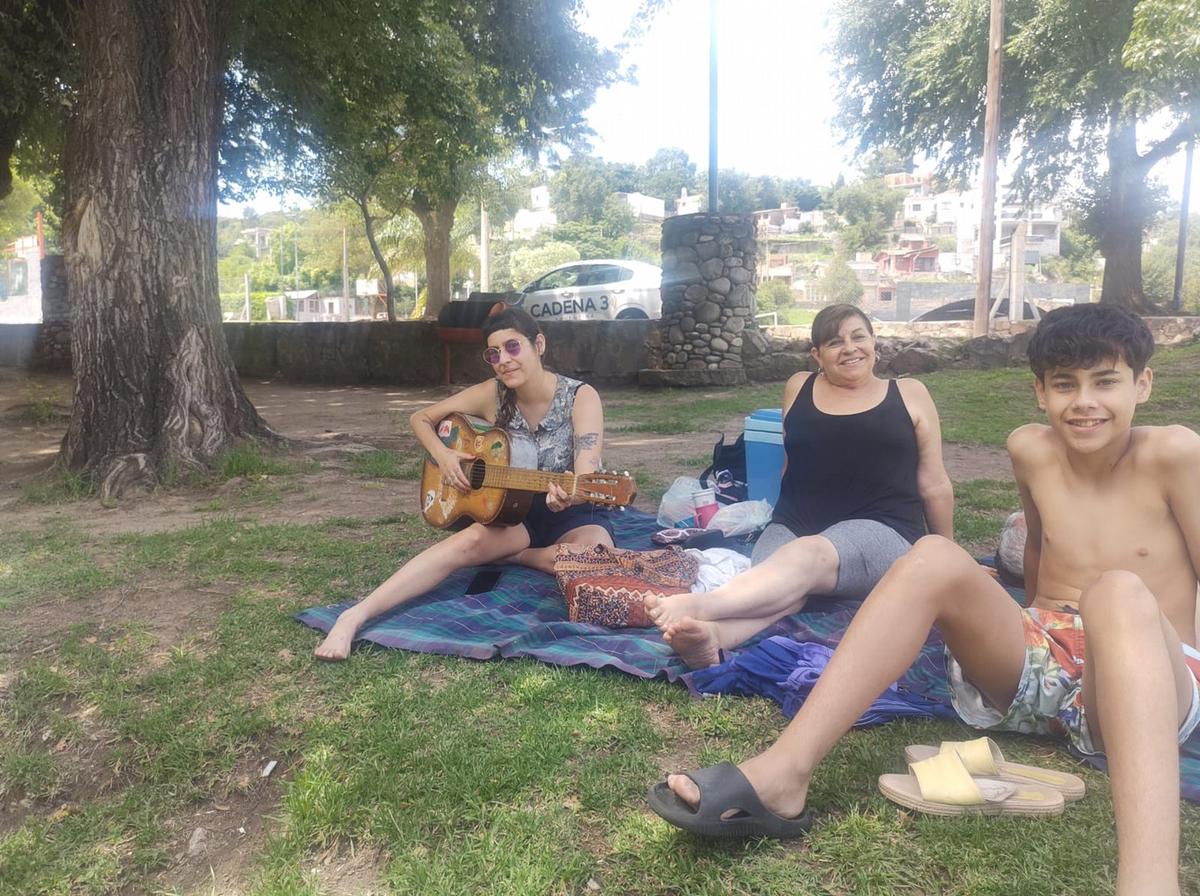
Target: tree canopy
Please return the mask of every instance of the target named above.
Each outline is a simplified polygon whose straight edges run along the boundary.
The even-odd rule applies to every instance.
[[[1001,155],[1011,154],[1018,163],[1012,187],[1020,196],[1043,196],[1073,189],[1098,209],[1096,235],[1106,261],[1102,299],[1148,310],[1141,284],[1141,240],[1152,211],[1146,200],[1146,180],[1151,168],[1200,130],[1200,6],[1171,0],[1058,0],[1052,3],[1008,4],[1001,103]],[[863,150],[888,146],[907,156],[935,156],[944,175],[966,180],[975,172],[982,149],[989,4],[975,0],[841,0],[835,49],[840,80],[840,123]]]
[[[63,449],[67,465],[103,479],[112,493],[161,469],[209,463],[237,437],[271,435],[241,391],[220,329],[215,218],[218,190],[234,200],[262,188],[317,183],[337,170],[370,215],[370,204],[394,197],[424,219],[426,259],[434,247],[447,260],[454,207],[490,156],[574,139],[583,129],[582,111],[616,64],[575,26],[580,0],[369,0],[21,0],[0,12],[0,49],[6,52],[0,79],[0,193],[11,192],[11,159],[22,173],[51,169],[62,172],[66,268],[73,305],[72,350],[77,375],[72,417]]]
[[[533,153],[549,143],[574,143],[586,132],[583,115],[598,88],[616,76],[616,58],[577,29],[578,0],[477,0],[443,5],[399,0],[364,5],[353,28],[353,41],[330,50],[326,28],[299,31],[300,46],[248,79],[278,120],[288,121],[290,134],[281,144],[305,164],[289,166],[288,186],[335,200],[347,199],[358,205],[371,242],[377,222],[407,211],[419,217],[424,231],[431,314],[450,298],[449,238],[457,205],[464,196],[481,192],[492,163],[515,152]],[[376,247],[376,256],[391,293],[390,275],[382,252]],[[314,67],[310,57],[333,54],[330,64]],[[265,55],[256,45],[246,64]],[[398,20],[405,23],[403,30],[389,26]]]

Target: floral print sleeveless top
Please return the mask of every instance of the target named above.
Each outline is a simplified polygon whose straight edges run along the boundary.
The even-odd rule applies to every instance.
[[[549,408],[537,427],[531,428],[513,399],[511,419],[501,425],[511,434],[531,441],[536,448],[539,470],[551,472],[564,472],[573,470],[574,456],[574,447],[572,415],[576,391],[584,383],[571,378],[556,374],[556,386]],[[498,420],[502,420],[504,402],[508,388],[497,380],[497,404]]]

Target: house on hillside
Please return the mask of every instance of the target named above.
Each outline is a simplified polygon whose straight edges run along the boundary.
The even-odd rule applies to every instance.
[[[873,258],[881,277],[893,277],[900,274],[938,274],[938,264],[939,250],[937,246],[923,242],[913,245],[916,241],[911,240],[896,247],[877,252]]]
[[[626,193],[618,192],[614,194],[625,201],[637,221],[656,221],[661,222],[665,217],[665,200],[643,194],[639,192]]]
[[[251,246],[254,250],[254,257],[257,259],[270,253],[271,234],[275,231],[271,228],[256,227],[241,230],[238,242]]]
[[[757,233],[760,237],[768,235],[789,235],[805,233],[826,233],[829,225],[827,214],[824,210],[818,209],[803,211],[787,203],[781,203],[779,208],[759,210],[753,213]]]
[[[884,175],[883,180],[886,186],[895,189],[903,189],[912,196],[927,196],[932,190],[932,175],[927,173],[903,172],[893,172]]]
[[[271,297],[266,300],[266,318],[271,321],[320,322],[339,322],[376,319],[386,316],[386,298],[378,292],[378,280],[358,280],[356,284],[356,292],[346,303],[341,295],[322,296],[318,290],[301,290],[287,291],[283,295]]]
[[[552,228],[558,224],[557,215],[550,207],[549,185],[540,185],[530,189],[530,207],[518,209],[513,219],[505,228],[505,234],[508,239],[529,239],[542,230]]]

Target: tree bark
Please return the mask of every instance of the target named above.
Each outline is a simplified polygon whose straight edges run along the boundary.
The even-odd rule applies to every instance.
[[[436,318],[441,310],[450,300],[450,253],[451,235],[458,198],[434,200],[418,192],[413,197],[413,211],[421,222],[424,238],[423,245],[426,264],[427,296],[425,316]]]
[[[1101,301],[1122,306],[1141,314],[1156,314],[1160,310],[1146,298],[1143,288],[1142,265],[1142,244],[1148,217],[1146,181],[1147,168],[1137,151],[1136,122],[1132,119],[1124,119],[1124,112],[1117,112],[1108,139],[1108,160],[1107,189],[1102,216],[1103,230],[1099,237],[1099,248],[1105,259]]]
[[[242,390],[222,333],[216,262],[217,145],[221,118],[225,27],[231,16],[229,0],[95,0],[84,4],[78,35],[81,68],[79,102],[68,132],[66,158],[67,213],[64,226],[68,286],[72,304],[72,352],[76,380],[71,420],[61,451],[68,467],[102,480],[102,495],[118,495],[133,482],[151,482],[163,469],[204,467],[240,437],[274,437]]]
[[[390,268],[382,251],[378,244],[374,229],[374,220],[369,211],[369,198],[356,198],[355,201],[359,208],[363,217],[366,236],[375,259],[381,270],[384,281],[388,320],[394,323],[397,319],[395,304],[395,292],[394,283]]]

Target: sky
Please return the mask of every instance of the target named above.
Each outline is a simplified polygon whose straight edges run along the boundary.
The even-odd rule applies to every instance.
[[[806,178],[819,185],[833,184],[841,173],[851,180],[858,174],[852,154],[832,125],[836,96],[828,47],[834,30],[830,19],[835,0],[718,0],[718,165],[751,174]],[[636,83],[621,83],[601,91],[588,114],[594,155],[613,162],[643,163],[660,148],[681,147],[703,172],[708,167],[708,0],[675,0],[656,15],[646,32],[625,54],[624,63],[635,68]],[[615,47],[621,40],[641,0],[585,0],[582,26],[604,46]],[[1153,169],[1173,200],[1182,195],[1184,156],[1182,151]],[[1200,211],[1200,165],[1193,168],[1191,208]],[[280,200],[264,195],[251,204],[261,212],[281,207]],[[221,206],[221,215],[239,214],[241,206]]]
[[[806,178],[817,183],[833,183],[840,173],[853,174],[853,164],[832,130],[834,87],[827,55],[829,0],[718,0],[718,163],[721,168],[735,168],[749,174]],[[635,68],[637,84],[620,84],[603,91],[588,114],[597,155],[612,161],[643,163],[660,147],[682,147],[702,170],[708,167],[709,39],[708,0],[676,0],[658,13],[644,37],[626,54],[625,62]],[[639,5],[637,0],[587,0],[584,27],[604,45],[615,45]]]

